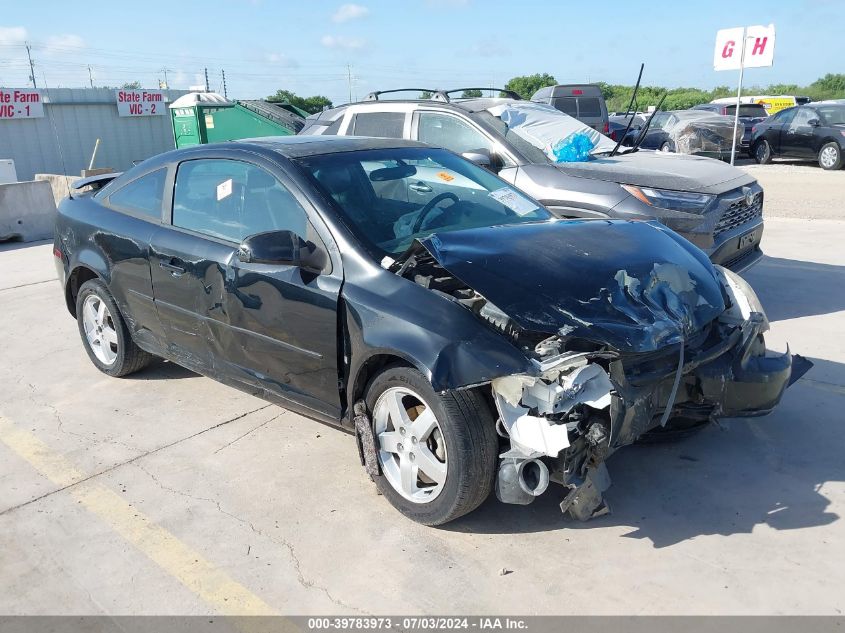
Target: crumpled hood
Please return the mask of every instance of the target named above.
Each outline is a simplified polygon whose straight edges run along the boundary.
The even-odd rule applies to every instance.
[[[656,188],[704,193],[717,195],[738,187],[755,182],[754,178],[745,172],[722,161],[693,155],[657,152],[649,150],[641,150],[612,157],[605,156],[596,156],[588,162],[574,163],[559,163],[555,165],[561,171],[571,176],[581,177]]]
[[[419,242],[443,268],[487,299],[525,330],[565,335],[594,341],[624,352],[646,352],[677,343],[696,332],[726,309],[721,286],[707,257],[693,245],[657,223],[614,220],[553,220],[549,221],[472,229],[430,235]]]

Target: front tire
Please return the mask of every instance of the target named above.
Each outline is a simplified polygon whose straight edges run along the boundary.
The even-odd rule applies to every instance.
[[[417,369],[401,366],[389,366],[374,376],[367,389],[366,404],[371,414],[379,464],[382,474],[374,478],[379,491],[400,512],[414,521],[431,526],[442,525],[474,510],[489,496],[493,486],[498,445],[494,419],[486,402],[477,390],[450,391],[443,394],[435,392],[426,378]]]
[[[105,284],[100,279],[93,279],[84,283],[79,290],[76,301],[76,312],[79,331],[84,346],[93,364],[102,372],[113,377],[125,376],[146,367],[155,357],[140,349],[133,341],[123,318],[114,300]]]
[[[767,164],[771,163],[772,155],[770,144],[764,139],[759,141],[758,141],[754,147],[754,151],[753,153],[755,161],[759,164]]]
[[[828,142],[820,149],[818,159],[819,165],[826,170],[837,170],[841,168],[843,164],[842,152],[839,146],[836,142]]]
[[[673,152],[671,144],[668,142],[664,142],[661,146],[659,151],[663,152],[664,153],[669,153]]]

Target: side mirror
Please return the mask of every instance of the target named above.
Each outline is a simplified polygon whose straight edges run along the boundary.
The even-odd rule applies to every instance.
[[[490,151],[484,148],[473,150],[462,153],[463,157],[479,166],[488,169],[492,169],[493,163],[492,157]]]
[[[808,125],[812,127],[819,127],[820,123],[819,119],[815,118],[813,118],[808,120]]]
[[[314,243],[305,241],[294,232],[286,230],[278,230],[260,233],[249,236],[241,244],[238,249],[238,258],[240,262],[276,265],[285,265],[296,266],[312,272],[321,272],[326,264],[326,254]]]

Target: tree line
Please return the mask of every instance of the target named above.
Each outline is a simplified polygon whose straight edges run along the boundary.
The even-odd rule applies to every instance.
[[[735,96],[736,90],[728,86],[719,86],[711,90],[692,87],[667,88],[658,86],[640,86],[635,107],[639,111],[658,103],[663,95],[667,95],[662,107],[667,110],[686,109],[698,104],[709,102],[717,98]],[[845,74],[829,73],[806,86],[794,84],[773,84],[766,86],[745,86],[742,94],[749,95],[758,94],[808,96],[814,101],[829,99],[845,98]],[[505,84],[504,89],[515,92],[525,99],[530,99],[535,92],[543,87],[556,85],[558,82],[552,74],[538,73],[531,75],[513,77]],[[288,102],[310,113],[315,113],[333,105],[327,97],[320,95],[305,97],[299,96],[288,90],[280,90],[266,99],[275,102]],[[634,85],[610,84],[603,82],[596,82],[606,100],[608,111],[624,111],[629,105]],[[461,98],[482,97],[482,90],[464,90]],[[431,98],[432,92],[422,92],[420,98]]]

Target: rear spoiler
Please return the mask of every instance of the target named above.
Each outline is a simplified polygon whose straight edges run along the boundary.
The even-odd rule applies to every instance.
[[[73,198],[73,191],[79,191],[87,186],[91,187],[91,190],[95,191],[100,189],[119,176],[124,172],[110,172],[112,173],[101,174],[84,178],[74,181],[70,187],[72,191],[70,193],[69,197]]]

